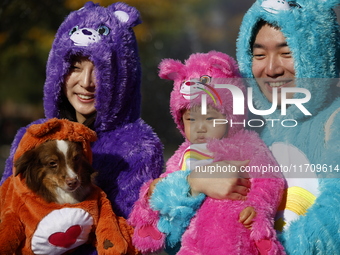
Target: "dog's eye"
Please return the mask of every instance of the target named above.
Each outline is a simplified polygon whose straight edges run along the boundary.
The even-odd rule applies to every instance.
[[[73,161],[76,162],[80,160],[80,155],[78,154],[73,157]]]
[[[53,168],[57,167],[57,162],[55,161],[50,161],[49,164],[49,166]]]

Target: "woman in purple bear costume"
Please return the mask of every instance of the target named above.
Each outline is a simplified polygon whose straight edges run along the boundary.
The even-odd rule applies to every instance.
[[[140,93],[141,71],[136,40],[132,28],[140,23],[139,12],[134,8],[123,3],[116,3],[105,8],[88,1],[81,9],[71,13],[59,27],[49,55],[46,78],[44,89],[44,107],[46,119],[36,120],[34,124],[41,123],[51,118],[65,118],[83,123],[97,132],[98,140],[92,144],[93,156],[93,167],[99,172],[95,182],[106,192],[116,214],[127,218],[135,201],[137,200],[140,187],[143,183],[160,175],[163,165],[162,146],[158,138],[152,130],[140,117],[140,105],[141,97]],[[27,127],[23,127],[18,132],[13,142],[2,179],[1,184],[12,174],[13,158],[14,153]],[[97,254],[92,247],[80,247],[77,252],[81,254]]]

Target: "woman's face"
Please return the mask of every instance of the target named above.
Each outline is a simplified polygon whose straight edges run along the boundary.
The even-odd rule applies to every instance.
[[[74,60],[72,64],[69,72],[65,80],[64,88],[64,93],[72,106],[74,107],[76,114],[77,122],[82,123],[92,114],[96,111],[95,106],[95,93],[96,87],[95,72],[95,68],[92,62],[88,59],[84,57],[79,57]]]

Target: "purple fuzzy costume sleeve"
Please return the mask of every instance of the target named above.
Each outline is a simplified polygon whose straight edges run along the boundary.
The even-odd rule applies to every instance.
[[[126,218],[127,218],[131,211],[134,203],[138,198],[140,187],[146,182],[159,176],[161,172],[163,164],[162,155],[162,146],[158,139],[149,126],[148,126],[141,120],[134,122],[110,132],[98,133],[98,140],[92,145],[93,155],[93,166],[98,171],[98,175],[96,179],[97,184],[105,191],[112,204],[115,213]]]

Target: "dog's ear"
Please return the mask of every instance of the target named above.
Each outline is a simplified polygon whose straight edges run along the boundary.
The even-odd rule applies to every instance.
[[[97,175],[97,171],[94,169],[85,156],[83,156],[83,159],[81,165],[82,171],[81,171],[86,180],[90,182],[95,184],[95,179]]]
[[[30,170],[31,164],[35,163],[36,154],[35,149],[27,151],[17,159],[14,163],[15,170],[14,175],[15,176],[16,176],[21,173],[22,173],[24,177],[26,176],[26,172],[29,168]]]
[[[83,162],[83,166],[84,170],[91,174],[95,173],[96,172],[95,170],[89,162],[85,156],[84,157]]]

